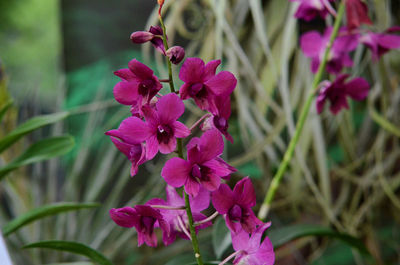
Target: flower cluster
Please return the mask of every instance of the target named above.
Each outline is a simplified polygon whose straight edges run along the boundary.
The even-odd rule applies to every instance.
[[[114,72],[122,80],[116,84],[113,90],[115,100],[124,105],[130,106],[131,115],[122,121],[118,129],[106,132],[114,144],[131,162],[131,177],[138,173],[138,166],[154,158],[158,152],[162,154],[169,154],[183,148],[181,138],[186,144],[186,152],[178,152],[180,156],[169,159],[163,167],[161,174],[166,183],[166,199],[154,198],[143,205],[110,209],[110,216],[117,225],[130,228],[135,226],[138,236],[138,245],[146,244],[153,247],[157,246],[156,229],[162,230],[162,240],[165,245],[173,243],[177,237],[192,240],[191,228],[196,232],[212,225],[212,219],[219,215],[223,216],[231,233],[234,250],[234,264],[268,265],[274,263],[274,254],[272,245],[267,237],[260,244],[261,236],[270,224],[265,224],[256,217],[252,210],[256,203],[255,193],[251,180],[247,177],[238,182],[233,189],[224,183],[236,169],[221,158],[224,148],[223,136],[232,143],[234,138],[228,133],[228,123],[231,113],[230,97],[237,83],[235,76],[229,71],[216,72],[221,60],[215,60],[205,63],[201,58],[187,58],[180,67],[179,76],[183,83],[178,92],[172,91],[168,94],[163,95],[159,92],[163,87],[162,82],[149,67],[135,59],[130,61],[127,68]],[[184,49],[178,46],[167,49],[162,42],[167,40],[161,27],[155,26],[148,31],[133,32],[130,39],[135,43],[149,42],[172,63],[177,64],[184,58]],[[190,129],[178,120],[185,112],[184,100],[194,99],[195,104],[205,113]],[[208,217],[201,212],[210,207],[210,202],[217,212]],[[193,135],[197,124],[202,133],[198,138]],[[190,209],[184,200],[188,196]],[[188,210],[193,219],[191,224]]]
[[[400,48],[400,36],[393,33],[400,32],[400,27],[392,27],[381,33],[376,33],[368,29],[361,28],[362,24],[369,25],[373,25],[368,15],[368,6],[360,0],[345,0],[346,18],[347,23],[346,27],[340,28],[338,36],[333,42],[329,53],[326,68],[327,72],[337,76],[334,81],[325,81],[321,83],[319,92],[316,104],[318,113],[322,113],[324,105],[327,100],[330,102],[330,109],[333,114],[337,114],[342,108],[349,108],[347,100],[347,96],[359,101],[366,98],[370,87],[368,83],[365,79],[358,77],[354,78],[346,82],[350,75],[342,73],[343,67],[352,67],[354,63],[350,55],[360,44],[365,45],[371,52],[371,57],[375,61],[390,50]],[[332,27],[327,27],[322,35],[317,31],[307,32],[300,37],[300,46],[305,56],[311,58],[311,72],[316,73],[322,60],[330,39],[332,32]],[[329,14],[336,17],[336,12],[333,6],[335,0],[289,0],[299,2],[298,8],[295,14],[296,18],[308,21],[318,18],[326,19]]]

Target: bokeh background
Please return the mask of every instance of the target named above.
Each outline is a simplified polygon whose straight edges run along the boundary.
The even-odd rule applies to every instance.
[[[133,45],[128,38],[133,31],[146,29],[157,23],[156,1],[144,0],[0,0],[0,54],[2,89],[0,104],[11,96],[15,102],[0,129],[0,137],[23,121],[40,114],[69,111],[69,117],[62,122],[35,132],[2,155],[2,163],[9,161],[30,143],[47,136],[68,133],[74,136],[76,144],[73,150],[61,158],[23,168],[10,175],[0,186],[0,219],[2,225],[28,210],[45,204],[63,201],[86,202],[100,202],[102,207],[47,218],[28,226],[6,239],[15,264],[91,264],[79,256],[46,250],[21,250],[21,246],[35,241],[54,239],[82,242],[98,250],[118,264],[188,264],[193,259],[189,242],[181,240],[170,246],[153,249],[146,247],[137,248],[135,232],[115,225],[107,215],[110,208],[143,203],[153,197],[162,197],[164,188],[159,172],[167,158],[160,156],[142,166],[134,180],[129,177],[129,161],[114,148],[103,132],[117,127],[120,121],[129,115],[129,109],[113,101],[112,88],[118,80],[112,72],[125,67],[133,57],[148,64],[162,77],[167,73],[160,55],[154,52],[150,45]],[[312,110],[297,151],[271,210],[272,230],[303,224],[319,225],[360,238],[373,256],[365,257],[347,243],[329,236],[308,236],[289,242],[276,250],[278,264],[400,264],[400,148],[399,141],[400,115],[400,51],[392,51],[378,63],[373,63],[364,48],[359,48],[353,55],[356,64],[348,73],[364,76],[372,85],[368,100],[351,104],[351,109],[336,116],[326,111],[319,116]],[[227,143],[223,158],[239,169],[230,184],[248,174],[257,188],[258,208],[293,133],[296,118],[306,96],[313,77],[309,69],[309,61],[299,51],[298,38],[303,31],[325,28],[324,21],[300,22],[293,18],[295,7],[285,0],[176,0],[167,2],[165,9],[167,30],[170,42],[185,47],[188,56],[198,56],[206,61],[222,57],[223,69],[233,71],[240,81],[232,99],[233,115],[230,122],[230,131],[236,142],[232,145]],[[400,2],[395,0],[368,1],[375,30],[381,31],[392,25],[400,25]],[[215,260],[228,254],[231,247],[224,247],[223,225],[217,221],[216,228],[200,233],[201,248],[207,260]],[[201,116],[192,102],[188,102],[184,121],[190,125]],[[180,68],[174,68],[176,76]]]

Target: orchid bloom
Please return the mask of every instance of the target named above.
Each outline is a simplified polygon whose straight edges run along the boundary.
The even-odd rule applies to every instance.
[[[318,17],[325,19],[329,12],[329,8],[331,8],[329,1],[330,2],[334,0],[289,0],[292,2],[300,2],[299,6],[294,16],[299,19],[302,19],[306,21],[310,21]]]
[[[389,29],[384,33],[376,33],[370,32],[361,37],[360,42],[367,46],[371,50],[372,54],[372,59],[376,61],[383,55],[388,52],[392,49],[400,49],[400,36],[387,33],[391,32],[400,31],[400,27],[394,27]]]
[[[150,31],[137,31],[132,33],[130,37],[130,38],[133,43],[140,44],[150,41],[155,48],[160,52],[165,55],[165,50],[162,38],[163,36],[163,31],[161,27],[159,26],[151,26],[149,30]]]
[[[256,228],[256,226],[262,223],[254,214],[251,208],[256,205],[256,197],[253,185],[248,177],[246,177],[237,183],[232,191],[227,184],[221,184],[218,189],[212,193],[211,197],[213,206],[220,214],[224,216],[227,226],[233,233],[237,233],[243,230],[251,234]]]
[[[157,198],[152,199],[145,205],[160,205],[177,208],[181,207],[184,209],[160,209],[160,213],[162,214],[165,221],[169,224],[170,228],[170,235],[166,238],[163,239],[166,246],[174,242],[177,236],[190,241],[190,232],[189,223],[186,211],[184,208],[185,206],[185,201],[176,191],[172,186],[167,185],[166,190],[167,201]],[[203,187],[196,198],[189,196],[190,205],[194,222],[200,222],[208,217],[200,212],[207,209],[210,203],[210,193],[206,190]],[[200,229],[203,229],[212,225],[211,221],[209,221],[195,227],[196,234]]]
[[[132,207],[114,208],[109,211],[111,219],[118,225],[127,228],[135,227],[137,231],[138,237],[138,247],[145,243],[149,246],[153,247],[157,247],[157,237],[153,229],[158,226],[162,229],[163,233],[163,240],[165,240],[169,237],[170,229],[169,225],[163,218],[163,217],[159,211],[149,206],[145,205],[137,205],[133,209]]]
[[[349,30],[352,30],[360,27],[361,23],[362,24],[372,25],[372,21],[370,19],[368,15],[368,9],[367,5],[360,0],[346,0],[345,2],[346,8],[347,26]]]
[[[350,34],[344,27],[340,31],[341,35],[336,38],[328,55],[327,68],[327,72],[334,74],[339,74],[344,66],[346,67],[350,67],[354,64],[348,53],[356,49],[358,45],[359,38],[359,34]],[[332,32],[332,27],[328,27],[322,36],[318,31],[311,31],[301,35],[300,44],[302,50],[306,56],[312,59],[311,66],[312,73],[316,73],[322,60]]]
[[[273,246],[271,242],[268,237],[265,237],[263,241],[260,243],[263,234],[266,229],[269,228],[271,223],[261,224],[249,237],[249,234],[243,230],[238,233],[231,233],[232,239],[232,244],[234,249],[237,253],[233,262],[234,265],[273,265],[275,261],[275,255],[273,250]]]
[[[322,112],[326,101],[329,100],[330,102],[330,111],[335,115],[343,108],[349,109],[349,106],[347,100],[347,96],[348,96],[355,100],[359,101],[363,100],[367,97],[369,90],[369,84],[365,79],[361,78],[355,78],[350,81],[346,83],[344,82],[350,75],[344,74],[339,76],[336,80],[332,82],[326,81],[323,86],[320,90],[316,102],[317,112],[320,113]]]
[[[158,78],[154,75],[152,70],[148,67],[135,59],[134,59],[129,62],[127,69],[121,69],[113,73],[122,79],[122,81],[117,83],[114,87],[113,91],[115,99],[120,103],[124,105],[139,105],[139,108],[144,105],[149,103],[154,96],[159,92],[162,86]]]
[[[193,98],[200,109],[212,112],[216,109],[214,100],[215,96],[231,95],[236,85],[237,81],[234,75],[227,71],[221,71],[216,75],[216,69],[222,61],[218,60],[213,60],[205,64],[204,61],[199,58],[187,58],[182,65],[179,75],[179,77],[184,83],[180,89],[181,98],[184,100],[189,98]]]
[[[168,160],[163,169],[161,175],[169,185],[177,188],[183,186],[186,192],[196,198],[202,186],[211,192],[218,189],[222,178],[226,177],[237,170],[229,165],[219,157],[222,154],[224,146],[223,140],[221,134],[216,129],[207,131],[199,138],[195,137],[191,139],[187,146],[187,160],[177,157]]]

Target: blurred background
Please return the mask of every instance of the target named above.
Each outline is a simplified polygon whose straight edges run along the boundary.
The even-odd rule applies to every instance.
[[[112,71],[126,67],[131,59],[136,58],[153,68],[161,79],[168,75],[162,59],[149,44],[135,45],[128,39],[131,33],[157,24],[156,1],[142,0],[0,0],[0,103],[4,104],[9,97],[14,100],[13,106],[7,113],[0,129],[0,138],[24,121],[37,115],[68,111],[69,117],[54,125],[35,131],[1,155],[3,164],[10,161],[30,144],[45,137],[68,133],[75,138],[75,148],[61,158],[31,165],[13,172],[0,184],[0,225],[4,224],[27,211],[45,204],[63,201],[74,202],[100,202],[102,207],[45,218],[26,227],[9,236],[6,241],[15,264],[92,264],[80,256],[47,250],[22,250],[21,246],[35,241],[55,239],[82,242],[98,250],[117,264],[189,264],[193,259],[189,242],[180,240],[168,247],[137,247],[135,231],[116,226],[108,216],[108,209],[143,203],[154,197],[163,197],[164,185],[159,173],[167,157],[160,156],[140,167],[139,173],[133,180],[129,176],[129,162],[114,147],[104,132],[117,127],[120,121],[129,116],[129,109],[113,101],[112,89],[117,80]],[[365,77],[371,84],[371,92],[366,102],[351,102],[351,109],[336,116],[326,111],[320,116],[312,109],[295,156],[280,188],[270,215],[278,242],[287,227],[299,230],[303,224],[311,225],[311,232],[299,239],[283,243],[276,250],[278,264],[311,264],[315,265],[342,264],[400,264],[400,115],[400,51],[392,51],[377,63],[372,63],[369,53],[361,46],[353,55],[355,67],[347,70],[350,74]],[[239,169],[229,184],[249,174],[257,189],[257,210],[293,133],[295,122],[313,78],[309,68],[309,60],[299,51],[298,38],[303,31],[325,28],[325,21],[300,22],[292,17],[296,7],[285,0],[167,0],[164,10],[170,44],[185,46],[187,56],[196,56],[206,60],[222,58],[222,69],[234,72],[239,81],[233,97],[233,112],[229,130],[235,140],[234,144],[226,144],[224,159]],[[395,0],[369,0],[368,4],[375,31],[382,31],[391,26],[400,25],[400,2]],[[223,241],[227,232],[218,220],[214,228],[200,233],[201,248],[207,260],[217,260],[227,256],[233,248]],[[370,255],[361,254],[355,246],[329,233],[317,236],[319,226],[356,237],[368,248]],[[187,112],[182,120],[192,125],[201,115],[192,102],[186,102]],[[179,67],[174,67],[177,84]]]

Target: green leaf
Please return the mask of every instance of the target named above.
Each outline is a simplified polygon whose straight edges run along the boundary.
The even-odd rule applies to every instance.
[[[14,101],[10,100],[9,101],[5,103],[5,105],[0,108],[0,122],[1,122],[4,116],[8,109],[12,106],[13,102]]]
[[[296,225],[292,225],[281,228],[276,229],[272,229],[268,232],[268,236],[275,248],[277,248],[295,239],[308,236],[325,236],[341,240],[343,242],[359,250],[362,254],[371,255],[361,240],[355,237],[345,234],[334,231],[329,228],[317,225],[301,224]]]
[[[80,255],[85,256],[95,263],[102,265],[113,265],[107,258],[97,251],[83,244],[75,242],[65,241],[60,241],[54,240],[52,241],[43,241],[30,244],[23,246],[24,249],[29,248],[44,248],[56,250],[60,251],[64,251]]]
[[[246,176],[250,176],[250,178],[259,179],[261,179],[262,175],[262,172],[258,165],[252,161],[242,165],[237,168],[240,173]]]
[[[73,148],[74,144],[73,137],[69,136],[59,136],[45,139],[37,142],[31,145],[25,152],[3,168],[0,168],[0,180],[6,176],[10,172],[22,166],[41,161],[65,154]]]
[[[38,116],[31,119],[22,124],[10,133],[0,140],[0,153],[20,139],[23,136],[41,127],[54,123],[63,119],[68,116],[68,112],[62,112],[46,115]]]
[[[219,218],[215,223],[213,227],[212,236],[212,242],[214,251],[217,258],[218,259],[220,259],[226,250],[230,247],[231,243],[231,238],[229,229],[227,227],[223,218]]]
[[[3,235],[7,236],[22,227],[36,220],[49,216],[68,211],[83,209],[88,208],[93,208],[101,205],[97,203],[78,203],[60,202],[62,203],[57,203],[40,207],[32,210],[19,216],[10,222],[6,224],[3,228]]]

